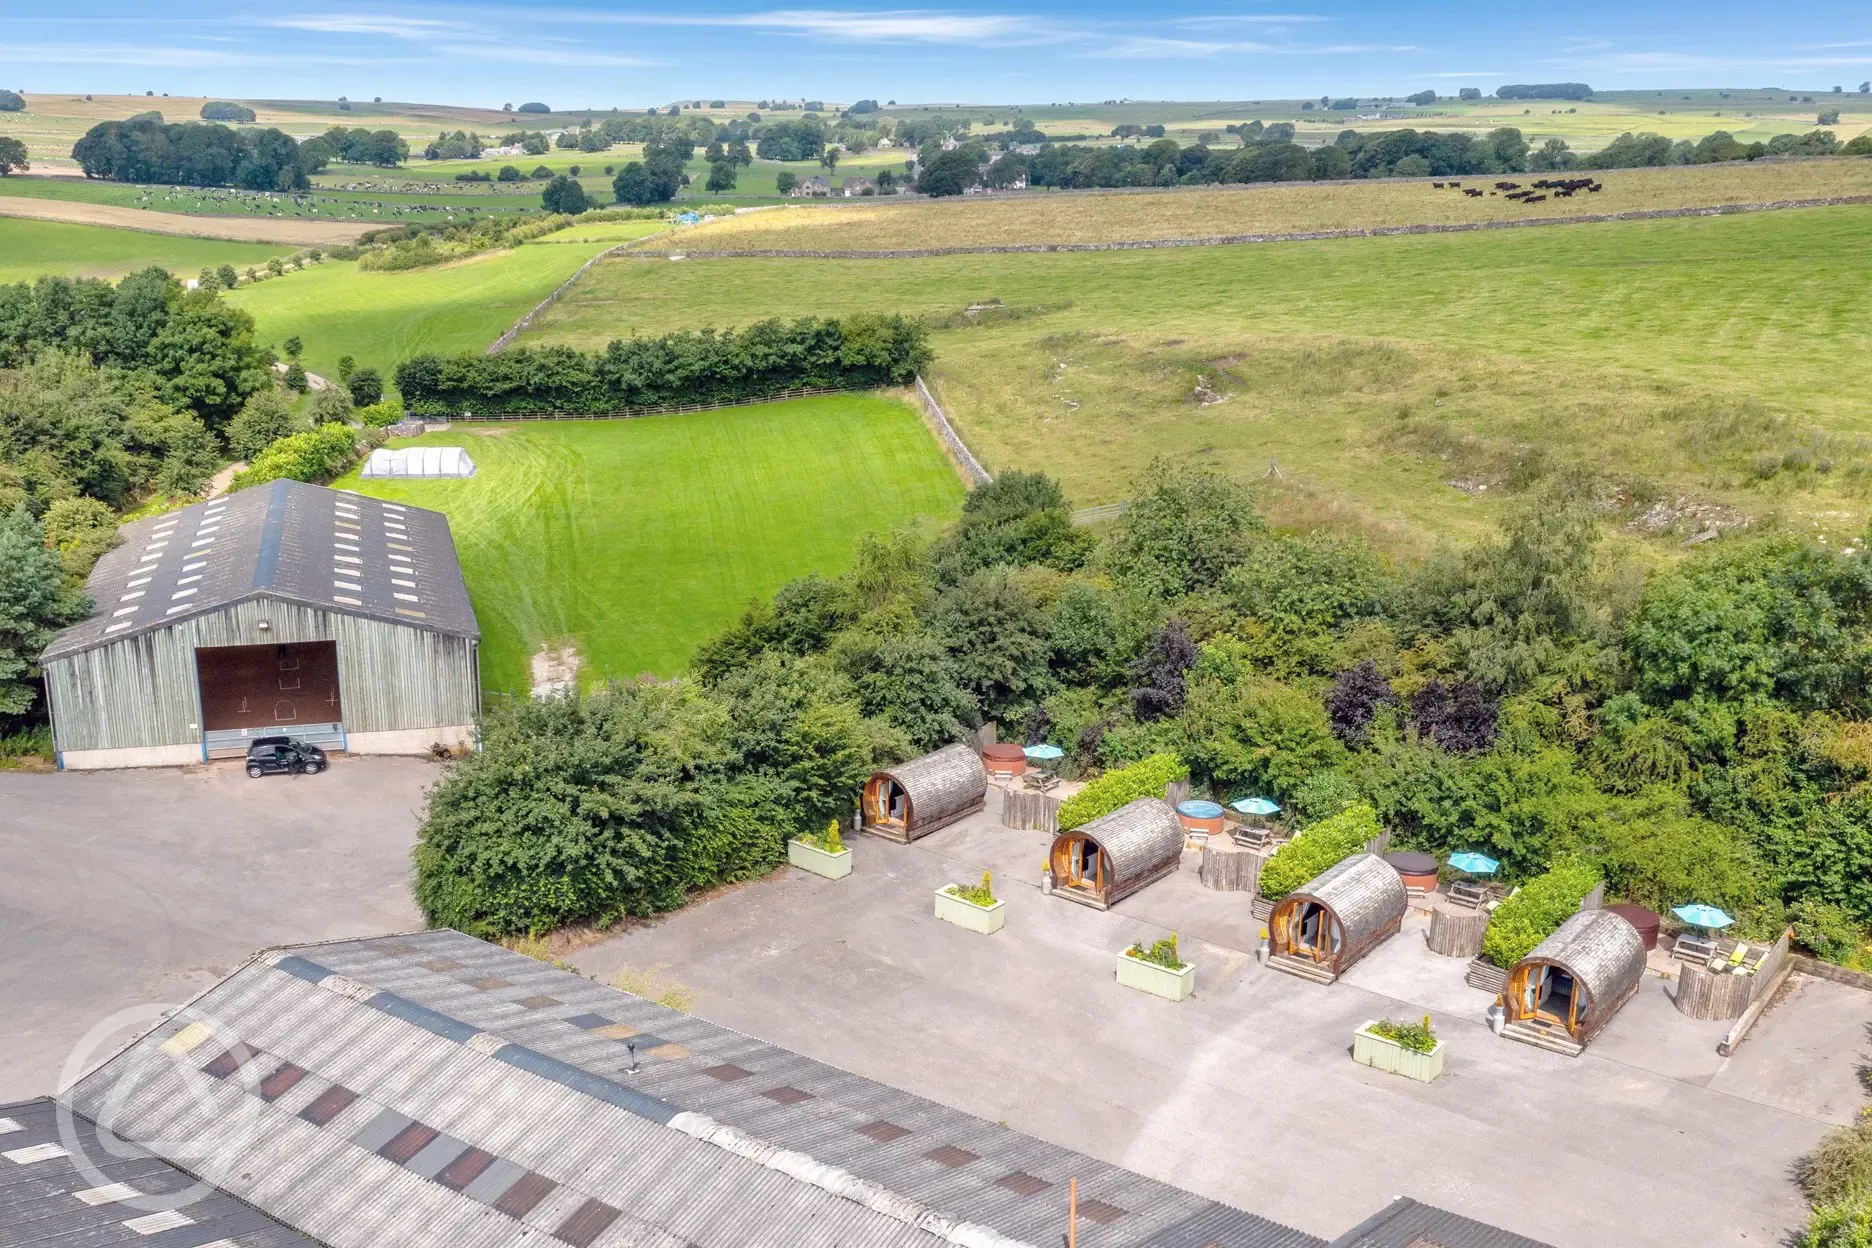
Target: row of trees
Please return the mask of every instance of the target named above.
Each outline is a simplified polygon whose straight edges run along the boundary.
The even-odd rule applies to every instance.
[[[800,387],[867,387],[908,382],[930,360],[925,333],[919,324],[894,315],[854,314],[843,319],[803,318],[792,322],[762,321],[739,330],[687,332],[611,342],[603,352],[583,353],[566,347],[522,348],[493,355],[415,356],[396,367],[395,380],[406,408],[414,416],[437,416],[463,412],[516,414],[546,412],[605,413],[640,407],[753,399]]]
[[[302,156],[302,147],[280,129],[236,130],[220,124],[164,123],[157,113],[121,121],[105,121],[94,126],[75,144],[71,154],[87,177],[130,182],[154,182],[196,186],[234,186],[257,191],[297,192],[309,187],[307,174],[313,166]]]

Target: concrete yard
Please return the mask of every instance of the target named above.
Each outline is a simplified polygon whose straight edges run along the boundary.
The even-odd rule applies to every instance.
[[[51,1093],[73,1050],[89,1050],[95,1063],[128,1037],[121,1025],[147,1024],[151,1008],[185,1002],[263,946],[415,929],[423,925],[409,893],[410,861],[426,785],[440,774],[436,765],[414,759],[338,757],[322,776],[248,779],[238,761],[185,769],[52,774],[0,773],[0,1002],[4,1003],[7,1042],[0,1054],[0,1102]]]
[[[857,839],[854,875],[832,883],[791,868],[575,954],[577,967],[607,980],[621,968],[653,969],[696,992],[696,1013],[817,1058],[1332,1239],[1402,1193],[1568,1248],[1620,1245],[1777,1245],[1806,1215],[1788,1170],[1828,1127],[1857,1113],[1872,996],[1825,981],[1798,979],[1732,1059],[1714,1052],[1728,1025],[1684,1019],[1652,977],[1582,1058],[1571,1059],[1494,1037],[1483,1021],[1490,997],[1462,983],[1463,961],[1430,954],[1414,921],[1336,984],[1324,988],[1262,968],[1251,955],[1260,934],[1246,895],[1204,889],[1187,854],[1182,871],[1102,914],[1037,891],[1048,838],[975,817],[907,847]],[[1448,1074],[1429,1086],[1357,1066],[1349,1058],[1352,1030],[1371,1017],[1413,1018],[1429,1012],[1448,1045]],[[1116,986],[1112,958],[1133,939],[1175,932],[1198,969],[1196,997],[1176,1005]],[[1009,912],[1006,931],[983,937],[934,920],[930,892],[944,883],[975,880],[990,867]]]

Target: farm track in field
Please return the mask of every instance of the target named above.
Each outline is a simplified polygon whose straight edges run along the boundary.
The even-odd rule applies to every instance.
[[[176,214],[77,201],[0,196],[0,216],[119,228],[164,235],[297,246],[342,244],[353,241],[375,224],[307,221],[287,218],[250,218]]]

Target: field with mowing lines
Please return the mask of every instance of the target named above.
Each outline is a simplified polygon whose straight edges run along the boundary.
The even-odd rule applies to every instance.
[[[917,413],[900,401],[868,395],[841,395],[689,414],[628,420],[464,425],[416,441],[466,446],[479,467],[477,477],[457,481],[393,482],[344,478],[336,486],[447,512],[483,634],[482,680],[489,691],[526,691],[529,658],[543,644],[577,646],[586,682],[681,672],[699,642],[731,621],[751,597],[764,597],[794,576],[842,571],[862,535],[953,519],[964,490]]]
[[[1867,520],[1872,426],[1860,365],[1872,348],[1872,206],[1538,229],[1132,252],[975,255],[909,260],[611,260],[598,266],[536,325],[527,341],[599,346],[628,325],[729,326],[763,317],[879,310],[929,317],[936,362],[929,375],[952,418],[992,472],[1014,466],[1055,472],[1080,506],[1118,501],[1154,453],[1190,457],[1264,484],[1287,517],[1356,525],[1404,554],[1485,526],[1500,495],[1555,465],[1578,461],[1608,473],[1639,497],[1706,504],[1728,513],[1856,532]]]
[[[113,278],[156,264],[183,278],[194,277],[201,268],[228,263],[240,268],[263,263],[269,258],[290,253],[290,246],[167,236],[101,226],[0,217],[0,283],[29,281],[43,274]]]
[[[358,364],[379,367],[387,383],[396,364],[414,353],[482,350],[594,255],[615,244],[606,240],[554,245],[527,244],[511,250],[486,253],[433,268],[399,272],[361,272],[355,262],[331,261],[230,293],[230,301],[255,315],[261,340],[275,345],[296,334],[305,344],[304,364],[312,371],[335,376],[339,357],[350,354]]]
[[[1439,191],[1427,180],[1384,180],[1315,185],[1302,183],[1120,194],[1040,193],[996,197],[878,203],[863,200],[756,213],[709,223],[663,245],[661,249],[770,250],[889,250],[937,247],[1123,241],[1513,220],[1872,194],[1872,159],[1840,158],[1779,164],[1736,164],[1598,173],[1605,190],[1527,206],[1495,196],[1472,198],[1448,187]],[[1525,184],[1543,175],[1512,175],[1503,179],[1466,179],[1466,187],[1505,179]]]

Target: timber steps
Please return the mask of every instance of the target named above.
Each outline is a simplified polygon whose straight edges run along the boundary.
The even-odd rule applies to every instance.
[[[1333,983],[1337,977],[1335,973],[1319,963],[1307,958],[1301,958],[1286,954],[1276,954],[1269,959],[1268,964],[1271,968],[1318,984],[1325,985]]]
[[[1504,1038],[1511,1039],[1570,1057],[1578,1057],[1585,1047],[1570,1039],[1563,1031],[1540,1025],[1518,1022],[1506,1024],[1501,1033]]]

